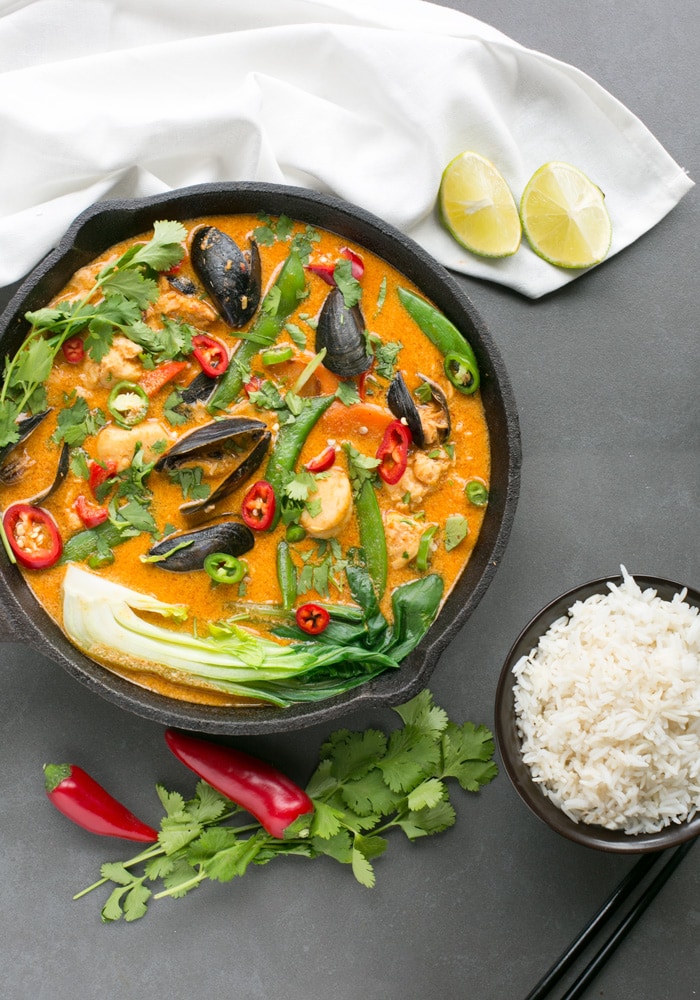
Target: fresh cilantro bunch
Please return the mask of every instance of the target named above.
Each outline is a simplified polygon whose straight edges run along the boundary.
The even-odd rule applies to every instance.
[[[6,359],[0,398],[0,447],[16,442],[19,437],[17,418],[26,411],[36,413],[46,405],[45,382],[49,375],[58,352],[69,337],[85,332],[85,348],[92,359],[99,362],[108,351],[115,333],[120,331],[140,344],[139,338],[151,338],[151,331],[142,320],[142,311],[158,297],[157,273],[178,264],[184,254],[182,242],[186,236],[186,229],[179,222],[159,221],[154,224],[154,235],[149,241],[131,246],[122,256],[102,269],[96,277],[93,286],[84,297],[60,302],[55,306],[26,313],[25,317],[31,326],[28,336],[15,355]],[[180,342],[184,343],[184,334],[179,332]]]
[[[497,775],[492,735],[486,727],[467,722],[460,726],[449,720],[446,712],[434,704],[432,694],[427,690],[395,710],[404,724],[388,734],[375,728],[362,731],[337,730],[321,747],[318,765],[306,788],[316,807],[309,837],[281,840],[266,834],[257,822],[247,822],[247,813],[200,780],[192,800],[156,786],[165,812],[157,844],[128,861],[103,864],[99,880],[73,897],[77,899],[105,884],[114,886],[102,910],[102,922],[133,921],[145,915],[150,899],[180,898],[206,880],[227,882],[246,873],[250,865],[263,865],[281,856],[298,855],[307,858],[327,856],[350,866],[357,881],[370,889],[376,883],[373,861],[388,849],[388,832],[399,829],[411,841],[445,831],[455,823],[456,815],[449,797],[448,780],[453,779],[466,791],[476,792]]]

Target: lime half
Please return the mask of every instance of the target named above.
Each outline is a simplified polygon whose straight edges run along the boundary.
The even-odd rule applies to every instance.
[[[510,256],[518,250],[521,239],[521,224],[514,198],[503,177],[494,164],[474,151],[465,151],[453,159],[444,170],[439,191],[439,208],[443,223],[458,243],[471,252],[482,256],[496,258]]]
[[[609,251],[612,233],[612,224],[604,202],[603,192],[578,168],[567,163],[554,161],[545,164],[536,171],[526,186],[521,199],[520,212],[524,233],[534,252],[552,264],[566,268],[586,268],[601,262]]]

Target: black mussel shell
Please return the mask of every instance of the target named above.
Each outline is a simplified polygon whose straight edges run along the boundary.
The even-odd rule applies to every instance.
[[[20,480],[25,470],[27,458],[20,454],[13,454],[45,418],[49,414],[50,408],[30,416],[21,417],[16,421],[19,434],[18,440],[5,445],[0,451],[0,482],[6,485],[12,484]]]
[[[327,352],[323,363],[326,368],[341,378],[350,377],[360,374],[368,369],[373,361],[367,350],[364,317],[358,304],[347,308],[341,290],[334,287],[325,299],[318,321],[315,342],[316,353],[325,348]]]
[[[250,240],[250,254],[244,254],[233,239],[225,233],[213,226],[204,226],[194,232],[191,248],[191,261],[194,270],[225,320],[232,328],[240,328],[250,320],[256,311],[260,302],[262,282],[260,257],[256,241]]]
[[[400,372],[398,372],[393,379],[387,392],[387,405],[396,418],[404,420],[410,431],[414,442],[418,448],[426,447],[426,436],[420,411]],[[440,442],[447,440],[451,431],[451,423],[447,399],[443,391],[437,383],[425,376],[417,373],[419,378],[430,386],[432,399],[443,412],[446,419],[446,427],[440,430],[438,437]]]
[[[28,503],[34,505],[42,504],[64,481],[69,470],[70,462],[70,446],[64,441],[61,450],[56,473],[52,482],[44,489],[26,501]]]
[[[186,572],[201,569],[207,556],[214,553],[224,553],[238,557],[250,550],[254,544],[253,532],[244,524],[234,521],[226,521],[189,531],[175,533],[155,544],[148,552],[148,557],[163,557],[156,559],[147,559],[159,568],[174,572]]]
[[[195,377],[185,388],[180,390],[181,403],[174,409],[180,409],[183,405],[186,407],[192,406],[199,402],[205,403],[210,397],[218,383],[218,378],[207,375],[205,371],[201,371]]]
[[[197,287],[191,279],[185,276],[177,275],[168,275],[167,279],[169,283],[174,289],[182,294],[190,296],[197,294]]]
[[[198,458],[214,461],[219,457],[228,456],[234,450],[240,454],[240,460],[232,471],[217,483],[213,484],[211,492],[206,498],[188,501],[179,508],[183,514],[194,514],[216,504],[249,478],[261,465],[271,442],[271,434],[264,422],[247,418],[234,417],[210,422],[184,435],[166,452],[159,458],[154,467],[156,471],[167,471],[188,463],[196,464]]]

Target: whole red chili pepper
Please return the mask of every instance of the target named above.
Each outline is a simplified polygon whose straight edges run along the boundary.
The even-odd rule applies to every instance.
[[[394,485],[400,480],[407,467],[408,452],[412,439],[410,429],[399,420],[394,420],[388,425],[376,454],[381,463],[378,469],[379,476],[389,485]]]
[[[152,843],[158,840],[158,832],[143,822],[113,797],[88,774],[78,766],[69,764],[49,764],[44,766],[46,792],[49,799],[57,809],[76,824],[92,833],[135,841]]]
[[[272,523],[274,517],[276,505],[276,499],[273,487],[265,480],[259,480],[247,491],[242,503],[241,514],[245,523],[254,530],[266,530]]]
[[[279,839],[308,836],[314,805],[308,795],[288,777],[271,765],[241,751],[168,728],[165,734],[166,743],[175,756],[220,793],[252,814],[270,835]]]

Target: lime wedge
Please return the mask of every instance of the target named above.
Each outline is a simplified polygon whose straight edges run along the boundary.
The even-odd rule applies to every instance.
[[[521,225],[514,199],[503,177],[493,163],[474,151],[465,151],[453,159],[443,171],[438,199],[440,213],[444,225],[459,244],[471,252],[486,257],[505,257],[516,253],[521,241]]]
[[[520,212],[524,233],[534,252],[552,264],[566,268],[586,268],[601,262],[609,251],[612,233],[612,224],[604,202],[603,192],[579,169],[567,163],[554,161],[545,164],[536,171],[526,186],[521,199]]]

